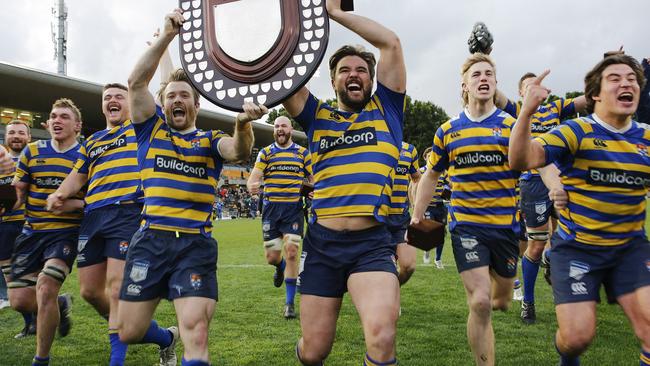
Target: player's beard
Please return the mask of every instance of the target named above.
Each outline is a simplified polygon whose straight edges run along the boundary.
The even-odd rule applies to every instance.
[[[6,146],[16,155],[20,154],[23,150],[27,143],[26,141],[21,141],[23,140],[17,141],[12,141],[10,140],[7,144]],[[18,145],[17,147],[15,146]]]
[[[349,95],[346,89],[338,90],[338,96],[339,102],[352,109],[352,111],[359,112],[367,105],[370,100],[371,94],[371,90],[364,90],[364,94],[362,100],[353,100]]]
[[[288,143],[292,136],[291,133],[283,133],[285,134],[281,135],[274,134],[276,144],[280,146],[284,146]]]

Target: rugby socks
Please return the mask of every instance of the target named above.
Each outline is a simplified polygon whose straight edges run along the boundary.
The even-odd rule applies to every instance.
[[[539,260],[534,262],[528,256],[524,255],[522,259],[522,269],[524,293],[523,301],[527,303],[534,303],[534,293],[535,285],[539,270],[540,262]]]
[[[200,360],[185,360],[184,356],[181,361],[181,366],[209,366],[210,364],[208,362]]]
[[[572,357],[574,356],[569,356],[562,354],[558,347],[557,346],[557,340],[554,341],[557,353],[560,355],[560,361],[559,366],[579,366],[580,364],[580,360],[578,356]]]
[[[118,329],[109,329],[109,338],[111,347],[110,356],[110,366],[123,366],[124,364],[128,345],[119,340]]]
[[[274,265],[279,268],[280,271],[284,271],[286,266],[286,262],[284,258],[282,258],[281,262],[277,264]]]
[[[290,304],[293,305],[296,292],[296,285],[297,279],[295,278],[286,278],[285,280],[286,292],[286,304]]]
[[[32,361],[32,366],[40,366],[49,365],[49,360],[50,360],[49,356],[43,357],[34,356],[33,360]]]
[[[161,349],[166,348],[172,343],[173,339],[173,335],[169,330],[165,328],[159,327],[156,321],[152,320],[150,325],[140,343],[153,343],[158,345]]]
[[[436,247],[435,252],[436,250],[436,255],[435,259],[436,261],[440,261],[441,259],[444,245],[439,245],[441,246]]]
[[[646,351],[645,352],[642,348],[640,356],[640,366],[650,366],[650,352]]]
[[[32,313],[26,312],[21,312],[21,316],[22,315],[24,320],[25,326],[29,326],[34,320],[34,316]]]
[[[396,366],[397,362],[396,358],[386,362],[378,362],[374,360],[366,353],[364,358],[364,362],[363,365],[366,366]]]

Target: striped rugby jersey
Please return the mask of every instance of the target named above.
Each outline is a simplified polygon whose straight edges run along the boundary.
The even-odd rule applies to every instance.
[[[539,136],[549,131],[558,125],[564,120],[575,113],[575,106],[574,99],[566,99],[560,98],[550,103],[539,106],[536,113],[531,118],[531,137]],[[509,100],[504,110],[507,113],[516,118],[518,117],[521,109],[521,101],[515,103]],[[535,176],[539,176],[539,172],[535,169],[522,172],[520,179],[524,180],[528,180]]]
[[[218,150],[218,141],[227,135],[221,131],[208,131],[198,130],[185,134],[172,131],[165,122],[165,117],[158,106],[154,115],[144,122],[133,125],[138,140],[138,159],[144,194],[143,226],[161,230],[209,235],[212,227],[212,207],[215,200],[216,189],[223,162],[222,158]]]
[[[311,167],[311,157],[307,149],[295,143],[286,148],[279,147],[276,143],[272,144],[262,149],[259,153],[254,167],[262,171],[264,179],[264,199],[271,202],[275,202],[294,203],[300,201],[300,191],[304,179],[312,174]]]
[[[515,220],[516,207],[515,186],[520,173],[510,169],[508,162],[508,145],[511,129],[516,119],[496,107],[493,112],[479,123],[469,119],[465,111],[455,118],[443,124],[436,132],[431,153],[427,162],[427,168],[441,172],[447,170],[452,189],[449,211],[450,230],[459,224],[503,229],[511,229],[515,232],[520,232]]]
[[[18,209],[10,211],[5,212],[0,218],[0,222],[25,221],[25,203],[18,208]],[[0,185],[11,185],[15,175],[15,169],[14,172],[4,175],[0,175]],[[16,157],[12,156],[12,160],[14,161],[14,164],[19,164],[20,156]]]
[[[389,215],[400,215],[409,209],[408,191],[411,175],[419,171],[419,167],[418,154],[417,150],[413,145],[403,141],[401,145],[400,155],[394,177],[391,198],[391,205],[389,211]]]
[[[140,176],[137,158],[137,142],[132,123],[128,120],[119,126],[97,132],[89,137],[79,151],[79,158],[75,165],[75,169],[80,173],[88,175],[88,191],[85,198],[86,204],[86,212],[122,201],[142,201],[142,191],[140,187]]]
[[[46,200],[48,196],[56,191],[67,175],[72,171],[73,167],[79,156],[80,145],[76,143],[64,152],[58,152],[53,146],[51,140],[40,140],[27,145],[22,154],[16,170],[15,180],[29,184],[25,213],[26,223],[25,228],[34,232],[59,231],[79,228],[83,212],[70,212],[57,215],[46,210]],[[73,199],[83,199],[83,193],[79,192]]]
[[[356,216],[374,216],[379,222],[384,222],[389,210],[392,182],[402,140],[403,119],[405,103],[405,94],[397,93],[378,83],[376,91],[360,113],[339,111],[310,95],[301,113],[296,119],[307,134],[312,161],[315,183],[314,197],[312,203],[312,221],[322,218],[332,218]]]
[[[647,190],[650,185],[650,132],[633,120],[629,129],[624,132],[614,132],[612,128],[592,115],[587,117],[580,118],[563,122],[560,126],[536,139],[543,145],[546,155],[546,163],[555,163],[559,169],[562,182],[569,198],[567,208],[560,211],[560,222],[558,233],[564,240],[576,240],[582,243],[601,246],[612,246],[625,244],[634,237],[646,237],[644,228]]]
[[[448,180],[447,171],[446,171],[439,175],[438,182],[437,180],[436,184],[432,198],[429,205],[435,205],[443,202],[442,193],[446,190],[450,190],[450,188]],[[426,172],[426,161],[424,166],[420,168],[420,173],[423,174]]]

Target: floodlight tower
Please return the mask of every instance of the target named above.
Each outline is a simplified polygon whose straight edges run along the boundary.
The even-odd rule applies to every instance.
[[[52,9],[52,13],[57,23],[57,30],[55,31],[52,25],[52,36],[55,48],[55,58],[58,64],[57,70],[58,74],[66,75],[67,71],[67,15],[68,17],[67,7],[65,4],[65,0],[55,0],[56,2]]]

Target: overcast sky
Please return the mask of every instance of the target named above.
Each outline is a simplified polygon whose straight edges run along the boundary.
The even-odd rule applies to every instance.
[[[408,75],[407,93],[416,99],[430,101],[444,108],[450,116],[460,111],[460,66],[467,56],[467,37],[475,21],[486,22],[495,39],[493,56],[496,60],[498,85],[510,98],[516,98],[516,85],[520,76],[527,71],[539,72],[545,68],[552,69],[545,83],[555,94],[562,95],[567,91],[582,90],[584,74],[602,57],[603,52],[624,45],[627,53],[638,58],[650,57],[650,44],[647,35],[650,7],[649,0],[631,0],[623,2],[608,0],[544,0],[466,0],[444,1],[420,0],[355,0],[356,13],[375,19],[392,29],[400,36],[404,49]],[[165,14],[179,4],[173,0],[68,0],[68,76],[100,83],[119,81],[125,83],[131,69],[154,30],[161,25]],[[53,0],[6,1],[0,16],[0,61],[56,72],[51,34]],[[333,23],[326,60],[333,50],[346,43],[365,44],[359,37]],[[324,62],[319,70],[321,76],[309,83],[312,92],[323,99],[333,97]],[[172,56],[176,65],[180,65],[176,40],[172,45]]]

